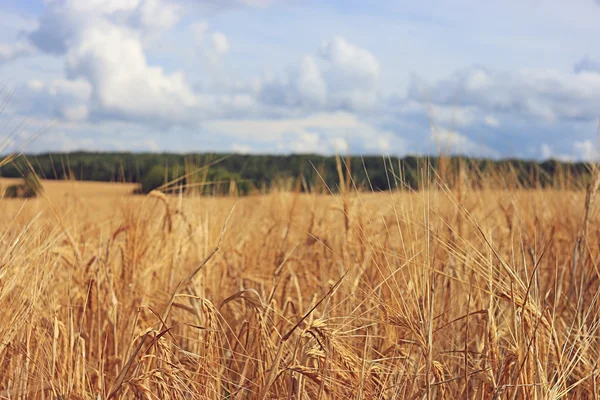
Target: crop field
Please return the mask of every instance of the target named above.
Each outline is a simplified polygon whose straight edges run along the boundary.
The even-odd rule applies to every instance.
[[[34,199],[0,199],[0,399],[478,399],[591,399],[600,396],[599,344],[600,231],[595,199],[600,179],[595,172],[587,190],[456,188],[434,183],[419,191],[401,190],[377,193],[346,190],[330,195],[273,190],[270,194],[220,197],[152,194],[131,196],[134,185],[64,181],[44,182],[44,194]]]

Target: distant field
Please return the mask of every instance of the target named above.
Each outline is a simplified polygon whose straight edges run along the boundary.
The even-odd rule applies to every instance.
[[[88,181],[51,180],[50,180],[41,180],[45,189],[45,195],[51,198],[58,198],[73,195],[84,198],[90,197],[94,198],[103,197],[121,197],[125,195],[130,195],[137,186],[136,184],[98,182]],[[22,183],[22,179],[14,178],[0,178],[0,190],[12,184]]]
[[[46,181],[44,198],[0,201],[0,398],[145,398],[149,399],[408,398],[591,398],[599,393],[598,359],[600,231],[594,205],[595,192],[546,190],[479,190],[434,188],[419,192],[363,193],[350,192],[329,196],[284,192],[236,198],[131,196],[134,185],[82,182]],[[13,181],[0,179],[2,187]]]

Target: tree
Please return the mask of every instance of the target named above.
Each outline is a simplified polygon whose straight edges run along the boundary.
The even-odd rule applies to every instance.
[[[165,168],[160,165],[154,165],[148,172],[144,177],[141,182],[141,192],[146,194],[162,186],[165,182]]]
[[[24,178],[24,182],[21,184],[16,184],[8,186],[5,190],[4,196],[8,198],[31,198],[37,196],[43,192],[43,187],[41,182],[35,173],[27,173]]]

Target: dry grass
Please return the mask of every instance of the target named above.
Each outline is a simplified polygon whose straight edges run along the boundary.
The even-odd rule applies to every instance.
[[[64,197],[74,196],[87,199],[92,198],[122,197],[131,194],[137,186],[136,184],[97,182],[86,181],[50,180],[41,180],[43,187],[47,190],[46,197],[54,201],[63,199]],[[22,183],[23,179],[11,178],[0,178],[0,195],[7,186]]]
[[[512,399],[596,398],[600,393],[597,364],[600,354],[598,338],[600,229],[593,209],[596,184],[590,185],[590,193],[562,191],[452,191],[439,187],[417,193],[356,194],[348,184],[340,197],[282,193],[246,198],[176,198],[155,194],[144,197],[125,196],[132,189],[117,185],[46,182],[46,199],[1,201],[0,228],[0,398],[272,399],[276,398],[329,399],[421,399],[425,398]]]

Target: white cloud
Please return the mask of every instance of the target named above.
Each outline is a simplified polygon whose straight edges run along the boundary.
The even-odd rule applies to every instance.
[[[80,105],[66,106],[62,111],[64,119],[65,118],[72,121],[79,121],[87,119],[89,111],[86,105]]]
[[[427,119],[435,125],[442,125],[452,127],[466,127],[482,123],[488,126],[495,127],[499,126],[499,122],[493,115],[485,115],[478,107],[471,105],[465,106],[423,103],[413,100],[393,99],[388,106],[390,112],[398,113],[402,116],[419,116],[426,115]]]
[[[160,150],[160,147],[156,140],[152,139],[147,139],[142,143],[151,151],[156,152]]]
[[[340,137],[331,137],[329,141],[334,152],[338,154],[347,153],[349,150],[349,145],[348,141],[344,138]]]
[[[258,144],[278,144],[276,150],[283,151],[330,153],[339,152],[346,149],[350,142],[373,151],[384,151],[394,154],[404,154],[406,150],[405,141],[390,131],[381,130],[370,124],[360,120],[356,115],[344,112],[335,113],[319,113],[304,118],[241,120],[218,120],[206,122],[203,126],[207,131],[214,135],[222,135],[244,141],[252,141]]]
[[[161,0],[55,0],[47,2],[45,12],[41,17],[39,27],[30,36],[31,41],[43,50],[55,53],[67,52],[71,39],[87,26],[99,19],[105,20],[118,25],[126,25],[132,28],[139,28],[143,33],[154,36],[174,27],[181,18],[182,14],[182,6],[176,2]]]
[[[30,41],[42,51],[58,55],[64,55],[66,78],[43,86],[49,96],[66,95],[67,91],[73,100],[59,102],[57,115],[70,120],[93,119],[98,120],[153,121],[170,124],[193,124],[211,119],[251,116],[289,117],[306,115],[321,111],[362,110],[375,106],[380,98],[377,92],[380,69],[379,61],[368,51],[352,44],[340,36],[323,42],[319,50],[303,57],[278,78],[256,77],[240,84],[224,78],[206,86],[206,90],[200,91],[201,84],[192,88],[182,71],[165,69],[158,65],[151,65],[147,56],[146,40],[154,33],[158,34],[173,27],[182,17],[181,3],[170,3],[163,0],[92,1],[80,0],[56,0],[48,3],[37,29],[29,35]],[[232,47],[224,32],[210,32],[207,22],[197,22],[186,26],[209,63],[208,68],[223,70],[220,60]],[[36,91],[37,83],[32,80],[29,85],[31,90]]]
[[[67,106],[62,111],[62,115],[70,119],[84,118],[89,113],[117,118],[132,119],[150,119],[170,122],[187,121],[192,114],[190,110],[198,105],[198,99],[189,86],[182,72],[178,71],[167,73],[161,67],[149,65],[144,50],[145,35],[155,35],[174,26],[180,18],[180,5],[159,0],[57,0],[48,3],[37,30],[31,33],[29,37],[32,43],[45,52],[65,55],[67,80],[55,81],[46,88],[51,96],[58,91],[71,91],[73,96],[88,103]]]
[[[229,41],[226,35],[221,32],[214,32],[211,36],[212,43],[217,54],[220,55],[227,54],[225,53],[229,52],[230,46]]]
[[[46,151],[50,150],[54,151],[69,152],[83,150],[87,150],[96,151],[110,149],[116,151],[132,150],[147,151],[159,151],[160,147],[154,138],[129,138],[125,141],[122,137],[120,141],[110,137],[100,135],[90,136],[73,135],[69,130],[53,130],[46,134],[42,135],[36,143],[41,150]]]
[[[289,67],[286,76],[263,81],[260,95],[261,101],[274,106],[297,107],[313,110],[318,109],[355,111],[367,109],[376,105],[379,99],[377,91],[380,69],[379,61],[368,51],[351,44],[341,37],[336,37],[322,43],[319,52],[314,55],[305,55],[296,64]]]
[[[79,12],[93,13],[98,14],[112,14],[117,12],[130,11],[135,9],[140,4],[140,0],[60,0],[55,2],[64,5],[65,8],[69,8]]]
[[[547,160],[551,158],[553,153],[551,148],[548,144],[544,143],[543,143],[540,148],[540,152],[542,157],[542,159]]]
[[[484,90],[492,84],[490,75],[485,71],[481,69],[475,69],[467,78],[465,83],[466,89],[475,91],[479,90]]]
[[[379,62],[368,50],[360,48],[348,42],[343,37],[337,36],[330,40],[324,41],[321,46],[320,53],[323,60],[327,61],[325,72],[329,77],[330,84],[333,90],[345,91],[350,87],[356,87],[367,90],[373,90],[378,81],[380,72],[380,66]]]
[[[286,77],[279,79],[271,79],[267,77],[260,84],[261,87],[259,95],[261,102],[280,108],[296,108],[312,110],[316,110],[324,107],[327,101],[328,93],[327,84],[322,76],[321,69],[314,57],[310,55],[305,55],[299,63],[289,68]]]
[[[380,153],[388,154],[392,148],[389,137],[384,136],[380,136],[366,142],[365,143],[365,148],[369,150],[373,150]]]
[[[584,140],[580,141],[574,141],[572,144],[572,151],[569,153],[556,153],[552,150],[551,146],[545,143],[541,145],[540,150],[542,158],[546,160],[553,159],[564,162],[584,161],[589,162],[597,162],[600,158],[600,152],[597,146],[590,140]]]
[[[77,151],[82,149],[97,150],[101,148],[101,141],[96,141],[91,138],[80,138],[69,135],[64,131],[54,131],[47,134],[42,137],[42,142],[52,145],[53,149],[60,151],[67,152]]]
[[[494,156],[496,153],[484,145],[476,143],[464,134],[446,129],[439,129],[431,133],[431,138],[434,143],[437,150],[445,153],[449,153],[471,155],[477,154],[479,155]]]
[[[90,98],[92,91],[92,87],[89,82],[83,79],[65,80],[67,79],[57,79],[52,81],[47,85],[45,85],[49,94],[54,96],[59,95],[69,95],[82,100],[86,100]],[[34,87],[36,84],[34,81],[33,83]]]
[[[441,105],[428,105],[431,114],[430,116],[435,124],[441,123],[451,125],[462,127],[471,125],[478,119],[477,110],[473,107],[439,106]]]
[[[598,161],[600,153],[597,146],[590,140],[583,141],[574,141],[573,146],[576,158],[581,160],[588,161]]]
[[[7,62],[12,61],[18,58],[23,57],[29,56],[35,53],[35,48],[26,42],[19,42],[12,44],[4,43],[0,43],[0,64]]]
[[[331,92],[332,101],[339,106],[346,106],[352,108],[363,108],[374,104],[375,97],[374,93],[377,89],[380,72],[380,64],[373,54],[348,42],[343,37],[337,36],[331,40],[323,42],[320,50],[320,54],[325,63],[323,74]]]
[[[180,5],[172,1],[169,2],[161,0],[144,0],[138,7],[139,21],[144,28],[151,31],[165,31],[170,29],[176,25],[180,19],[183,12]]]
[[[45,83],[40,80],[36,79],[33,79],[28,82],[27,83],[27,87],[32,90],[37,91],[39,91],[45,88]]]
[[[23,87],[19,88],[21,102],[16,102],[21,112],[28,111],[35,114],[51,113],[49,116],[63,118],[67,120],[82,120],[87,119],[89,112],[88,106],[92,91],[92,87],[90,83],[84,79],[79,79],[69,80],[60,78],[46,82],[35,79],[28,81]],[[24,101],[23,97],[28,98],[28,101]]]
[[[552,69],[523,69],[510,73],[483,69],[479,67],[460,70],[448,78],[429,86],[417,77],[413,77],[408,90],[408,98],[422,103],[431,102],[437,105],[452,106],[458,97],[461,106],[475,107],[483,114],[493,113],[497,114],[508,113],[513,117],[542,120],[550,123],[562,120],[586,120],[595,119],[600,113],[600,71],[590,67],[591,61],[587,60],[583,65],[576,66],[576,72],[564,72]]]
[[[246,140],[254,140],[260,142],[273,142],[282,140],[285,135],[290,133],[298,135],[308,130],[312,130],[316,128],[331,131],[338,131],[341,133],[349,129],[361,127],[361,124],[354,115],[346,113],[321,113],[302,118],[270,119],[215,120],[206,122],[204,126],[208,131]]]
[[[278,0],[239,0],[238,2],[244,5],[252,7],[266,7],[276,2]]]
[[[432,133],[432,138],[435,143],[437,148],[444,152],[453,151],[457,151],[466,150],[463,146],[470,147],[474,145],[463,135],[453,131],[442,129]]]
[[[249,154],[252,150],[251,146],[235,143],[231,145],[231,150],[233,153],[244,154]]]
[[[500,124],[500,123],[497,118],[491,115],[487,115],[484,119],[484,122],[487,126],[494,127],[494,128],[499,126]]]
[[[139,0],[127,0],[123,1],[115,0],[94,0],[90,1],[84,0],[55,0],[47,3],[44,12],[40,18],[37,29],[29,33],[29,39],[33,45],[45,52],[60,55],[66,53],[82,31],[95,24],[100,20],[110,21],[114,23],[124,23],[137,8],[140,2]]]
[[[301,103],[307,103],[313,105],[321,106],[325,103],[327,94],[327,85],[322,76],[318,66],[313,57],[309,56],[305,56],[302,60],[297,70],[294,71],[291,81]]]
[[[188,28],[198,47],[202,46],[207,32],[208,32],[209,26],[205,21],[201,21],[203,22],[198,22],[191,24]]]
[[[201,138],[220,149],[231,149],[233,141],[240,150],[275,148],[279,142],[284,151],[345,151],[394,152],[432,150],[433,142],[427,131],[429,107],[438,132],[436,139],[470,154],[491,154],[480,142],[498,145],[503,155],[509,155],[514,141],[518,152],[525,148],[529,155],[551,155],[553,147],[560,157],[590,157],[594,154],[584,137],[588,122],[600,114],[600,65],[596,51],[569,68],[561,70],[567,60],[576,60],[588,50],[569,39],[496,35],[496,25],[485,27],[479,18],[469,18],[464,29],[485,28],[475,37],[464,37],[466,30],[451,31],[452,38],[434,36],[449,33],[418,21],[391,21],[383,15],[359,21],[328,13],[327,7],[316,14],[305,9],[244,12],[245,7],[266,7],[272,0],[47,0],[40,18],[14,23],[14,18],[0,17],[5,44],[0,45],[0,63],[32,55],[36,57],[1,66],[9,82],[20,80],[12,106],[26,117],[59,118],[62,125],[77,126],[82,135],[102,129],[102,135],[115,134],[105,127],[127,122],[156,137],[163,147],[171,144],[164,138],[178,128],[186,132],[190,141]],[[445,18],[458,26],[467,3],[428,10],[434,18]],[[428,86],[414,78],[405,97],[403,90],[408,70],[417,70],[434,83]],[[423,46],[424,41],[400,40],[393,52],[384,40],[390,37],[410,37],[411,33],[434,43],[431,48]],[[438,52],[450,42],[465,44],[459,51]],[[585,13],[585,31],[593,32],[593,13]],[[528,32],[531,15],[523,15],[521,33]],[[205,126],[224,139],[203,138]],[[308,15],[322,23],[307,32]],[[570,8],[568,19],[557,26],[570,26],[576,11]],[[215,17],[216,13],[236,7],[242,10]],[[455,70],[474,61],[484,63],[475,67]],[[554,9],[552,17],[562,21],[563,13]],[[397,35],[404,30],[390,27],[405,25],[407,36]],[[443,62],[430,57],[431,53],[443,56]],[[517,47],[527,54],[513,57]],[[497,65],[502,70],[487,69],[484,65]],[[456,128],[460,133],[444,130],[440,127]],[[279,40],[265,42],[265,38],[277,36]],[[189,142],[182,133],[182,148]],[[331,32],[338,32],[343,36],[327,37]],[[277,18],[264,25],[265,18]],[[411,142],[398,138],[399,132]],[[479,128],[483,135],[474,139]],[[534,68],[519,70],[525,64]],[[537,55],[548,52],[548,59]]]
[[[142,118],[158,118],[175,121],[183,119],[189,112],[190,108],[196,105],[197,100],[181,72],[166,74],[161,68],[148,65],[141,43],[135,33],[126,28],[116,26],[107,22],[91,25],[82,32],[67,54],[67,70],[70,77],[86,79],[93,85],[93,99],[102,110],[124,116]]]
[[[287,147],[295,153],[317,153],[321,152],[323,144],[321,143],[321,139],[319,134],[315,132],[301,131],[295,138]],[[286,146],[282,143],[284,149]]]

